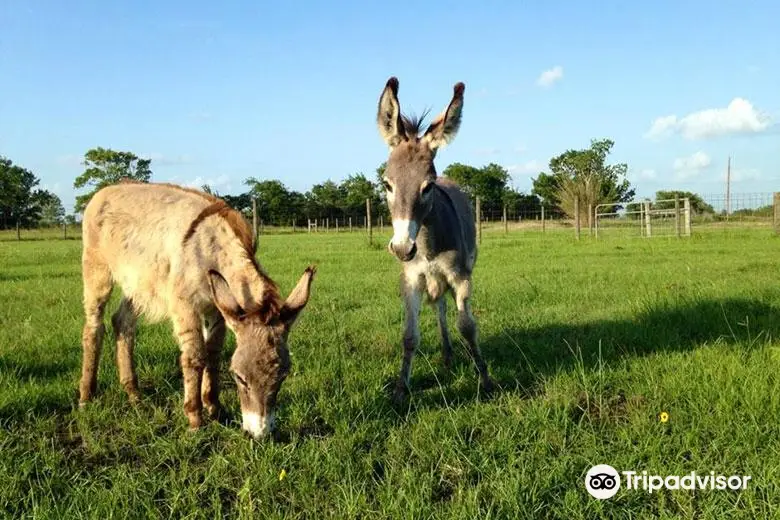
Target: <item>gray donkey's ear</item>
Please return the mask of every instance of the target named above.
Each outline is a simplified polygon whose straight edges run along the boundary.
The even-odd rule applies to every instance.
[[[459,129],[461,121],[465,83],[459,82],[453,87],[453,96],[447,108],[438,116],[431,123],[421,139],[426,142],[433,151],[444,146],[453,140]]]
[[[402,121],[400,107],[397,95],[399,84],[397,77],[391,77],[388,80],[379,100],[377,112],[377,123],[380,134],[389,147],[393,148],[406,138]]]

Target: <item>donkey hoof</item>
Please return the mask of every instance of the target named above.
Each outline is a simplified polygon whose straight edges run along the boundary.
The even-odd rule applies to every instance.
[[[223,407],[219,404],[207,404],[205,406],[206,412],[209,418],[213,420],[218,420],[222,418],[223,414]]]
[[[482,382],[482,390],[485,394],[489,395],[493,393],[495,391],[496,387],[494,382],[488,377],[489,378],[485,378]]]
[[[395,388],[392,400],[394,405],[398,406],[403,404],[408,396],[408,391],[406,387],[400,385]]]

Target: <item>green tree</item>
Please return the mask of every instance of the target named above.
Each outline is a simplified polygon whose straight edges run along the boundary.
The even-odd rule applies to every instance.
[[[88,202],[96,191],[106,186],[117,183],[124,179],[128,179],[143,182],[149,182],[152,172],[150,168],[151,159],[142,159],[131,152],[117,151],[99,147],[88,150],[85,154],[83,163],[86,169],[80,176],[76,178],[73,185],[77,190],[88,186],[92,188],[89,192],[76,197],[75,211],[81,213]]]
[[[336,217],[341,215],[344,204],[345,195],[341,187],[329,179],[324,182],[313,186],[311,190],[307,195],[307,209],[309,212],[309,216],[314,218],[321,217]]]
[[[377,209],[381,200],[377,185],[366,178],[362,173],[348,176],[341,184],[340,191],[344,197],[342,205],[342,209],[349,214],[358,214],[365,210],[366,198],[371,201],[372,210]]]
[[[34,203],[37,207],[39,215],[37,225],[47,227],[59,226],[64,222],[65,210],[60,199],[57,195],[45,190],[37,190],[33,196]]]
[[[666,202],[657,202],[652,205],[657,209],[674,209],[674,201],[668,199],[673,199],[677,196],[680,200],[688,197],[692,214],[696,215],[709,214],[715,214],[714,208],[703,200],[699,195],[689,191],[669,190],[660,190],[656,192],[655,199],[657,201],[669,200]]]
[[[444,170],[443,175],[457,182],[471,198],[479,196],[481,200],[481,207],[483,211],[492,212],[501,211],[503,204],[508,182],[511,177],[505,168],[495,163],[491,163],[480,168],[458,163],[453,163]]]
[[[545,202],[573,216],[574,198],[579,199],[581,218],[587,218],[587,207],[603,203],[624,203],[633,199],[635,192],[626,177],[628,168],[626,163],[607,164],[607,158],[615,142],[610,139],[592,139],[590,148],[577,150],[570,149],[550,160],[549,166],[551,173],[541,173],[533,181],[533,193],[541,197]],[[618,211],[616,206],[612,211]]]
[[[10,159],[0,156],[0,226],[5,229],[17,226],[24,227],[36,224],[40,214],[40,207],[38,203],[40,199],[39,190],[33,190],[41,182],[32,172],[20,166],[14,164]]]
[[[254,178],[250,178],[245,181],[246,185],[250,187],[250,197],[254,197],[257,201],[258,218],[265,223],[277,225],[287,223],[291,215],[290,208],[291,197],[290,192],[284,184],[278,180],[266,180],[260,181]]]

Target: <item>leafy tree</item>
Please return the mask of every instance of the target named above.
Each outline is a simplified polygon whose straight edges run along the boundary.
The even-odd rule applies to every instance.
[[[361,172],[350,176],[341,183],[340,190],[344,195],[344,199],[342,204],[342,208],[346,213],[353,214],[359,213],[365,210],[366,199],[371,200],[372,210],[376,209],[381,201],[377,185],[366,178]]]
[[[345,195],[341,187],[329,179],[323,183],[314,185],[311,190],[307,195],[307,209],[311,212],[309,216],[321,216],[336,217],[342,214],[343,203]]]
[[[541,206],[539,198],[534,195],[529,195],[513,189],[507,186],[502,196],[502,204],[506,206],[509,211],[517,213],[537,214],[540,210]]]
[[[40,190],[33,191],[33,188],[39,184],[39,179],[30,171],[13,163],[10,159],[0,156],[0,226],[5,229],[17,226],[26,227],[37,223],[40,213],[39,199],[37,194]]]
[[[551,173],[541,173],[533,182],[533,193],[543,198],[545,202],[562,210],[571,216],[574,212],[574,199],[578,197],[581,217],[587,218],[587,207],[603,203],[623,203],[633,199],[635,192],[626,177],[628,167],[626,163],[606,164],[607,158],[615,142],[610,139],[593,139],[589,148],[577,150],[570,149],[550,160],[549,166]]]
[[[273,224],[277,224],[286,223],[292,215],[290,210],[291,196],[290,192],[282,182],[277,180],[268,180],[260,181],[254,178],[250,178],[245,181],[246,185],[250,186],[250,197],[255,197],[257,201],[258,218],[266,223]]]
[[[60,199],[57,195],[45,190],[37,190],[32,197],[39,213],[39,216],[37,224],[41,226],[51,227],[60,225],[64,222],[65,210]]]
[[[247,217],[251,217],[252,207],[252,198],[251,193],[247,192],[237,195],[224,195],[220,197],[230,206],[234,209],[242,213]]]
[[[150,167],[151,159],[142,159],[131,152],[117,151],[98,147],[89,150],[85,153],[83,165],[87,168],[74,182],[74,188],[79,189],[88,186],[92,188],[90,192],[76,197],[75,211],[81,213],[88,202],[97,190],[109,185],[115,184],[124,179],[129,179],[144,182],[149,182],[152,173]]]
[[[668,191],[661,190],[656,192],[655,197],[656,201],[678,198],[681,199],[688,198],[689,200],[692,214],[698,215],[705,214],[714,214],[715,210],[711,205],[707,203],[697,194],[687,191],[670,190]],[[674,209],[674,204],[673,199],[666,202],[654,203],[652,207],[659,209]]]
[[[444,170],[443,174],[458,183],[471,198],[480,197],[482,211],[500,211],[503,205],[508,182],[511,177],[505,168],[495,163],[491,163],[480,168],[458,163],[453,163]]]

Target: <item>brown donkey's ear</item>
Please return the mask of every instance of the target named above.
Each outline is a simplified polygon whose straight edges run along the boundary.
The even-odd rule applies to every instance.
[[[397,95],[399,84],[397,77],[391,77],[388,80],[379,100],[377,115],[377,123],[380,134],[390,148],[397,146],[402,140],[406,139],[401,117],[400,107]]]
[[[454,85],[454,91],[452,99],[446,109],[432,121],[422,138],[426,142],[433,151],[444,146],[453,140],[457,133],[460,127],[465,85],[462,81]]]
[[[316,272],[316,266],[311,265],[307,268],[295,287],[285,301],[280,311],[279,317],[284,324],[286,329],[290,328],[297,318],[300,312],[306,305],[310,296],[310,289],[313,278]]]
[[[208,270],[209,280],[212,297],[215,304],[221,313],[228,319],[237,320],[246,313],[241,307],[233,295],[227,282],[223,276],[215,270]]]

